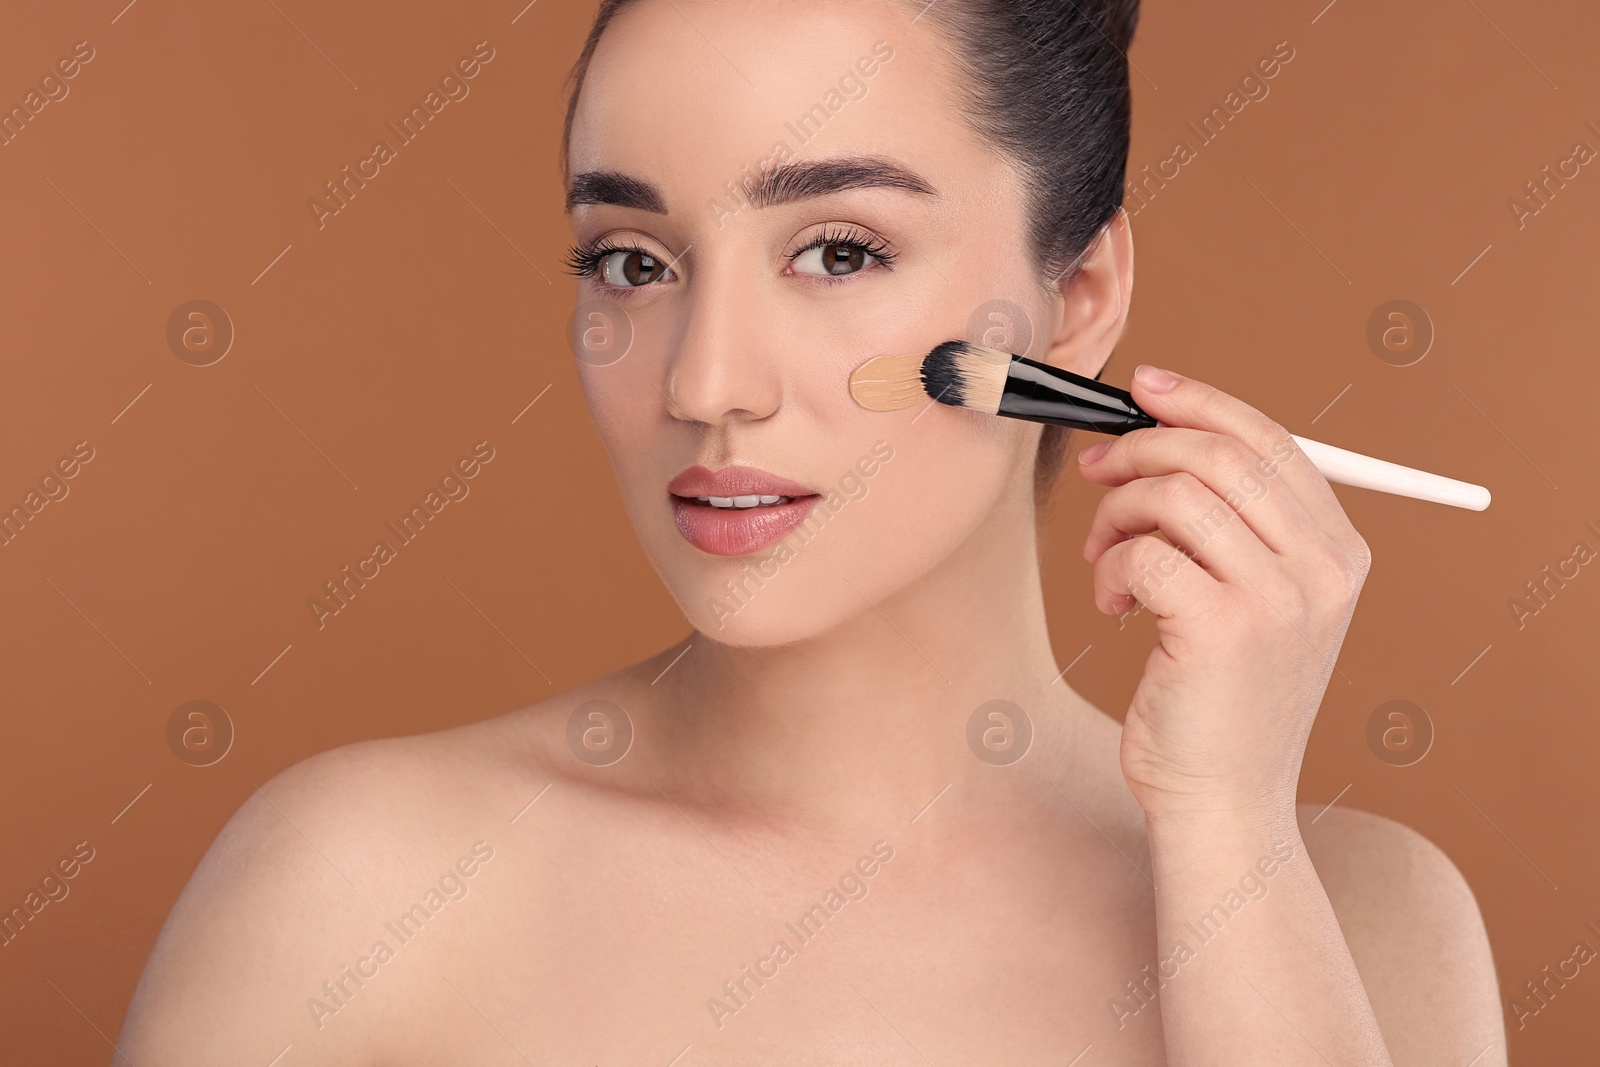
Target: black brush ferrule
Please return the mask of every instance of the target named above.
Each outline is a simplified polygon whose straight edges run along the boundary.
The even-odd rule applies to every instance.
[[[1136,429],[1158,426],[1158,421],[1135,404],[1130,392],[1075,373],[1013,354],[998,413],[1025,420],[1121,436]]]

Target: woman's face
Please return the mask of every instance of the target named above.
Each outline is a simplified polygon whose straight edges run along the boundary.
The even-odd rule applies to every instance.
[[[694,627],[725,644],[752,646],[800,641],[860,614],[940,570],[982,581],[989,556],[1015,550],[1017,529],[1032,526],[1032,463],[1039,427],[935,404],[877,413],[856,405],[846,384],[853,368],[875,355],[922,353],[953,337],[984,342],[1036,354],[1045,349],[1058,311],[1031,269],[1021,176],[967,126],[952,88],[957,69],[935,29],[902,3],[826,0],[806,4],[637,0],[606,29],[582,87],[570,141],[571,221],[594,275],[581,281],[575,331],[581,384],[642,545]],[[753,201],[761,177],[785,177]]]

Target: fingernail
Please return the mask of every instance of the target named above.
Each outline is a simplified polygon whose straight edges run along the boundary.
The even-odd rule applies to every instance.
[[[1085,449],[1078,454],[1079,464],[1087,464],[1095,462],[1103,456],[1110,446],[1110,441],[1101,441]]]
[[[1135,371],[1135,378],[1144,388],[1154,393],[1163,393],[1171,390],[1182,380],[1180,376],[1168,371],[1146,364],[1140,364]]]

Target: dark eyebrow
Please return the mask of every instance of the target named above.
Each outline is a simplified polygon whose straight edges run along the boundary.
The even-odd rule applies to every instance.
[[[566,197],[566,211],[570,212],[575,207],[582,204],[609,204],[663,214],[667,213],[664,200],[659,190],[653,184],[613,171],[593,171],[581,173],[573,180]]]
[[[769,169],[748,183],[743,191],[753,208],[776,206],[851,189],[868,188],[892,188],[938,198],[937,190],[921,176],[890,160],[881,157],[859,156],[827,159],[794,160]],[[612,171],[594,171],[577,174],[567,194],[566,211],[582,204],[607,204],[666,214],[665,199],[659,189],[649,182]]]

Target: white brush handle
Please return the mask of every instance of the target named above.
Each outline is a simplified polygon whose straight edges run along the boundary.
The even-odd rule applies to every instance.
[[[1379,459],[1295,435],[1291,435],[1313,464],[1330,482],[1347,485],[1478,511],[1486,510],[1491,499],[1489,490],[1483,486],[1453,479]]]

